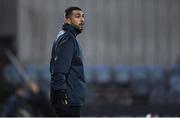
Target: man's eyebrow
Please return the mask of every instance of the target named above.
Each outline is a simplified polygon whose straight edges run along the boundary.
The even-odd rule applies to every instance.
[[[80,13],[76,13],[75,15],[82,15]]]
[[[77,13],[79,14],[74,14],[78,16],[83,16],[84,18],[84,14],[83,14]]]

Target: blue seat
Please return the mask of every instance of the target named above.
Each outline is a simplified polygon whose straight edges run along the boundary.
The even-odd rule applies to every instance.
[[[98,83],[103,83],[101,84],[105,83],[109,83],[111,80],[111,71],[109,66],[105,65],[97,65],[96,68],[96,73],[95,71],[96,79],[95,81]]]
[[[46,79],[44,80],[50,81],[51,78],[50,71],[48,63],[47,65],[41,65],[43,66],[39,67],[39,71],[38,72],[41,79]]]
[[[149,67],[148,70],[149,74],[148,78],[149,86],[149,92],[150,96],[149,101],[151,104],[164,104],[166,100],[166,91],[165,87],[166,81],[164,70],[160,67],[159,66],[155,66],[153,67]]]
[[[37,80],[38,78],[38,67],[36,65],[30,64],[31,65],[27,65],[25,68],[26,73],[27,73],[30,78],[28,79]]]
[[[174,92],[175,93],[180,94],[180,75],[175,75],[171,77],[170,80],[170,90]]]
[[[114,76],[115,82],[120,84],[124,85],[129,83],[129,70],[126,66],[122,65],[116,65],[118,66],[114,66],[113,69]]]
[[[155,66],[154,67],[150,67],[148,68],[149,74],[149,81],[150,87],[154,88],[165,87],[165,81],[166,83],[165,78],[166,80],[164,71],[161,67]]]
[[[145,67],[137,65],[138,66],[134,66],[131,68],[131,72],[130,85],[132,89],[133,94],[136,95],[144,95],[148,94],[148,88],[147,69]]]
[[[39,67],[38,76],[39,74],[38,83],[40,87],[42,91],[43,90],[45,93],[49,91],[50,85],[51,75],[50,74],[49,65],[47,64],[48,65],[43,65]]]
[[[95,78],[94,77],[95,68],[93,66],[89,65],[85,65],[84,68],[85,79],[87,83],[93,83]]]
[[[15,86],[20,84],[23,83],[23,79],[21,75],[20,74],[13,65],[9,64],[10,65],[7,65],[4,69],[3,73],[6,80],[15,85]]]
[[[169,93],[170,97],[169,95],[170,99],[169,102],[174,104],[178,104],[176,103],[180,104],[180,75],[175,75],[171,76],[169,83],[170,90]]]
[[[171,65],[170,70],[170,75],[180,75],[180,65],[174,64],[175,65]]]

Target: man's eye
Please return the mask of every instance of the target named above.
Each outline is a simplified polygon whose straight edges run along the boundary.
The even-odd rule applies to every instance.
[[[78,15],[79,16],[74,16],[77,18],[81,17]]]

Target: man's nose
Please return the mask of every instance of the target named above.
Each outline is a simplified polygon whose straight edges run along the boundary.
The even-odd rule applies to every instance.
[[[84,22],[84,17],[81,17],[81,21]]]

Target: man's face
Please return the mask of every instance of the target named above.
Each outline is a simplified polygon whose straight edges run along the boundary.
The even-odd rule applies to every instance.
[[[76,27],[81,31],[83,30],[84,22],[84,13],[82,11],[78,10],[73,10],[71,14],[67,19],[66,17],[66,22]]]

